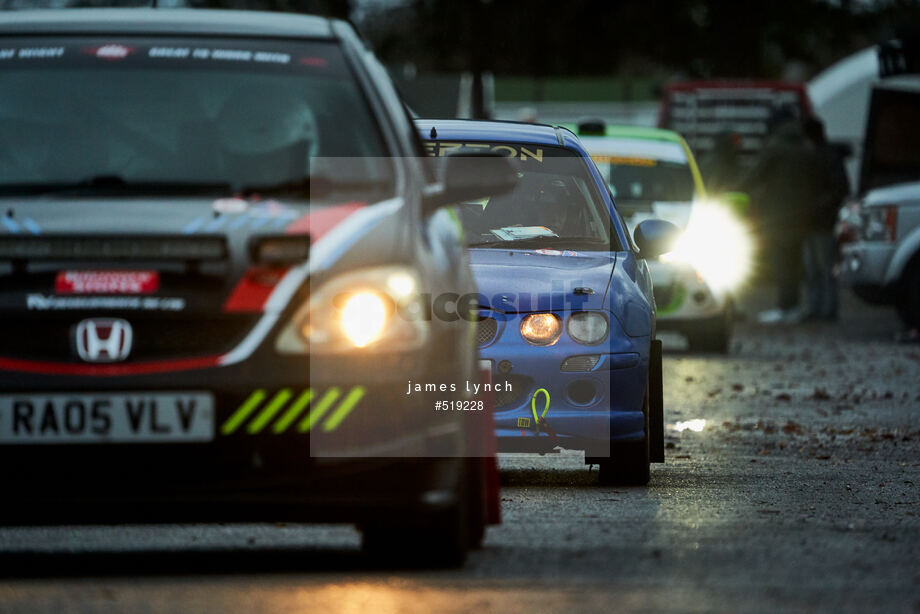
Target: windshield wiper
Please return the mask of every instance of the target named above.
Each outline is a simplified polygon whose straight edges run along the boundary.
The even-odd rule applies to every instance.
[[[73,182],[24,183],[8,184],[0,184],[0,195],[41,195],[46,194],[69,195],[99,194],[103,195],[128,193],[145,195],[222,194],[229,193],[230,184],[217,182],[213,183],[166,180],[128,180],[116,175],[100,175]]]
[[[607,240],[585,237],[559,237],[544,236],[540,237],[527,237],[508,240],[500,240],[471,243],[466,247],[500,247],[523,248],[534,246],[570,247],[575,245],[580,246],[601,246],[608,245]]]

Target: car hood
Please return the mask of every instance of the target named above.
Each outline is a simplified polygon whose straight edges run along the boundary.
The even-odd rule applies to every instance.
[[[214,302],[255,266],[250,252],[253,239],[258,237],[288,235],[309,235],[311,242],[311,271],[331,266],[330,252],[340,255],[354,243],[341,235],[344,226],[353,226],[354,218],[365,218],[372,208],[357,202],[308,204],[273,200],[251,201],[234,198],[40,198],[20,199],[0,198],[0,242],[15,240],[16,245],[29,244],[26,254],[19,262],[20,281],[31,291],[46,291],[41,274],[65,270],[157,270],[165,280],[167,276],[188,278],[191,274],[220,279],[223,283],[209,285],[212,294],[203,287],[186,288],[186,293]],[[206,246],[210,256],[199,258],[171,258],[160,254],[150,257],[107,256],[105,251],[111,247],[102,241],[102,255],[83,259],[77,258],[87,239],[109,239],[116,241],[127,237],[143,239],[146,243],[145,256],[162,249],[166,242],[194,250]],[[46,240],[62,241],[69,256],[56,259],[40,252],[47,248]],[[0,256],[0,275],[8,275],[15,264]],[[10,292],[10,284],[4,284],[4,290],[0,290],[0,307]],[[220,256],[212,253],[215,245],[219,247]],[[375,243],[380,243],[380,233],[375,233]],[[360,235],[360,227],[350,234]]]
[[[31,360],[74,362],[71,340],[75,325],[87,318],[117,318],[127,321],[133,329],[135,341],[129,363],[146,363],[202,356],[221,356],[220,361],[233,362],[247,356],[266,336],[307,280],[317,279],[353,265],[373,245],[380,262],[392,257],[400,241],[397,216],[402,200],[396,199],[368,207],[362,203],[314,204],[193,198],[46,198],[14,199],[0,199],[0,322],[0,334],[7,342],[2,354]],[[257,266],[249,252],[255,237],[292,234],[311,235],[310,261],[272,268]]]
[[[878,188],[866,192],[864,199],[864,206],[868,207],[891,204],[901,204],[907,202],[920,200],[920,182],[906,182]]]
[[[523,312],[553,309],[601,309],[616,261],[616,253],[546,250],[471,249],[470,255],[473,272],[480,295],[481,302],[486,301],[484,306],[505,312]],[[574,292],[577,289],[591,289],[593,293]]]

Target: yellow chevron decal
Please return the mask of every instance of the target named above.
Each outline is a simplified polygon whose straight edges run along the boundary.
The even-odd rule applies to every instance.
[[[323,431],[328,432],[335,430],[353,409],[364,395],[366,390],[363,387],[359,386],[352,389],[346,396],[341,403],[329,418],[323,423]]]
[[[270,397],[266,390],[258,389],[251,393],[221,427],[221,434],[226,435],[233,434],[249,421],[244,431],[253,435],[261,433],[271,424],[271,433],[282,434],[295,422],[300,419],[297,429],[298,433],[309,433],[314,426],[323,421],[322,428],[324,432],[334,431],[349,415],[365,395],[366,389],[362,386],[356,386],[342,397],[342,391],[337,387],[328,388],[321,396],[310,387],[298,395],[289,388],[282,389]],[[319,399],[311,408],[314,397]]]
[[[273,425],[272,430],[275,434],[283,433],[291,423],[295,420],[305,407],[307,407],[313,398],[314,394],[312,389],[307,389],[287,410],[277,422]]]
[[[299,432],[304,433],[309,432],[316,422],[318,422],[326,412],[330,408],[340,395],[340,390],[335,387],[329,389],[307,416],[302,420],[298,427]]]
[[[222,435],[228,435],[233,433],[260,404],[264,400],[266,393],[264,390],[260,389],[253,392],[227,421],[222,425],[221,429]]]
[[[247,431],[251,434],[255,434],[261,431],[265,426],[286,403],[292,397],[292,392],[288,389],[281,389],[268,404],[248,426]]]

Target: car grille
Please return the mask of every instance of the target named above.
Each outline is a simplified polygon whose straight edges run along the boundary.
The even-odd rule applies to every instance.
[[[481,347],[489,344],[495,338],[497,331],[497,322],[494,318],[488,317],[481,317],[477,323],[476,338],[477,346]]]
[[[496,378],[493,383],[502,383],[502,390],[495,392],[495,403],[496,409],[500,409],[507,408],[519,405],[522,401],[530,392],[533,387],[533,380],[527,376],[515,375],[511,375],[503,378]],[[505,381],[511,384],[511,391],[504,390],[505,386]]]
[[[116,315],[128,321],[132,329],[132,350],[126,363],[215,355],[224,353],[236,346],[255,325],[258,314],[200,316],[196,317],[173,315],[167,317],[134,313]],[[26,359],[62,362],[80,362],[73,347],[73,327],[84,318],[99,316],[95,313],[74,313],[63,316],[44,316],[39,320],[35,318],[4,318],[0,324],[0,355]]]
[[[600,355],[582,355],[580,356],[572,356],[565,359],[560,366],[560,370],[564,372],[585,372],[590,371],[596,366],[600,359]]]

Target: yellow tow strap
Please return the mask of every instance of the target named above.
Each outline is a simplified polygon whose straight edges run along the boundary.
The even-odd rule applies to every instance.
[[[536,425],[543,419],[544,419],[548,411],[550,404],[550,393],[544,388],[540,388],[535,391],[531,401],[531,406],[534,419]],[[541,393],[543,393],[545,400],[545,405],[541,416],[538,418],[536,407],[536,402],[537,396]]]

